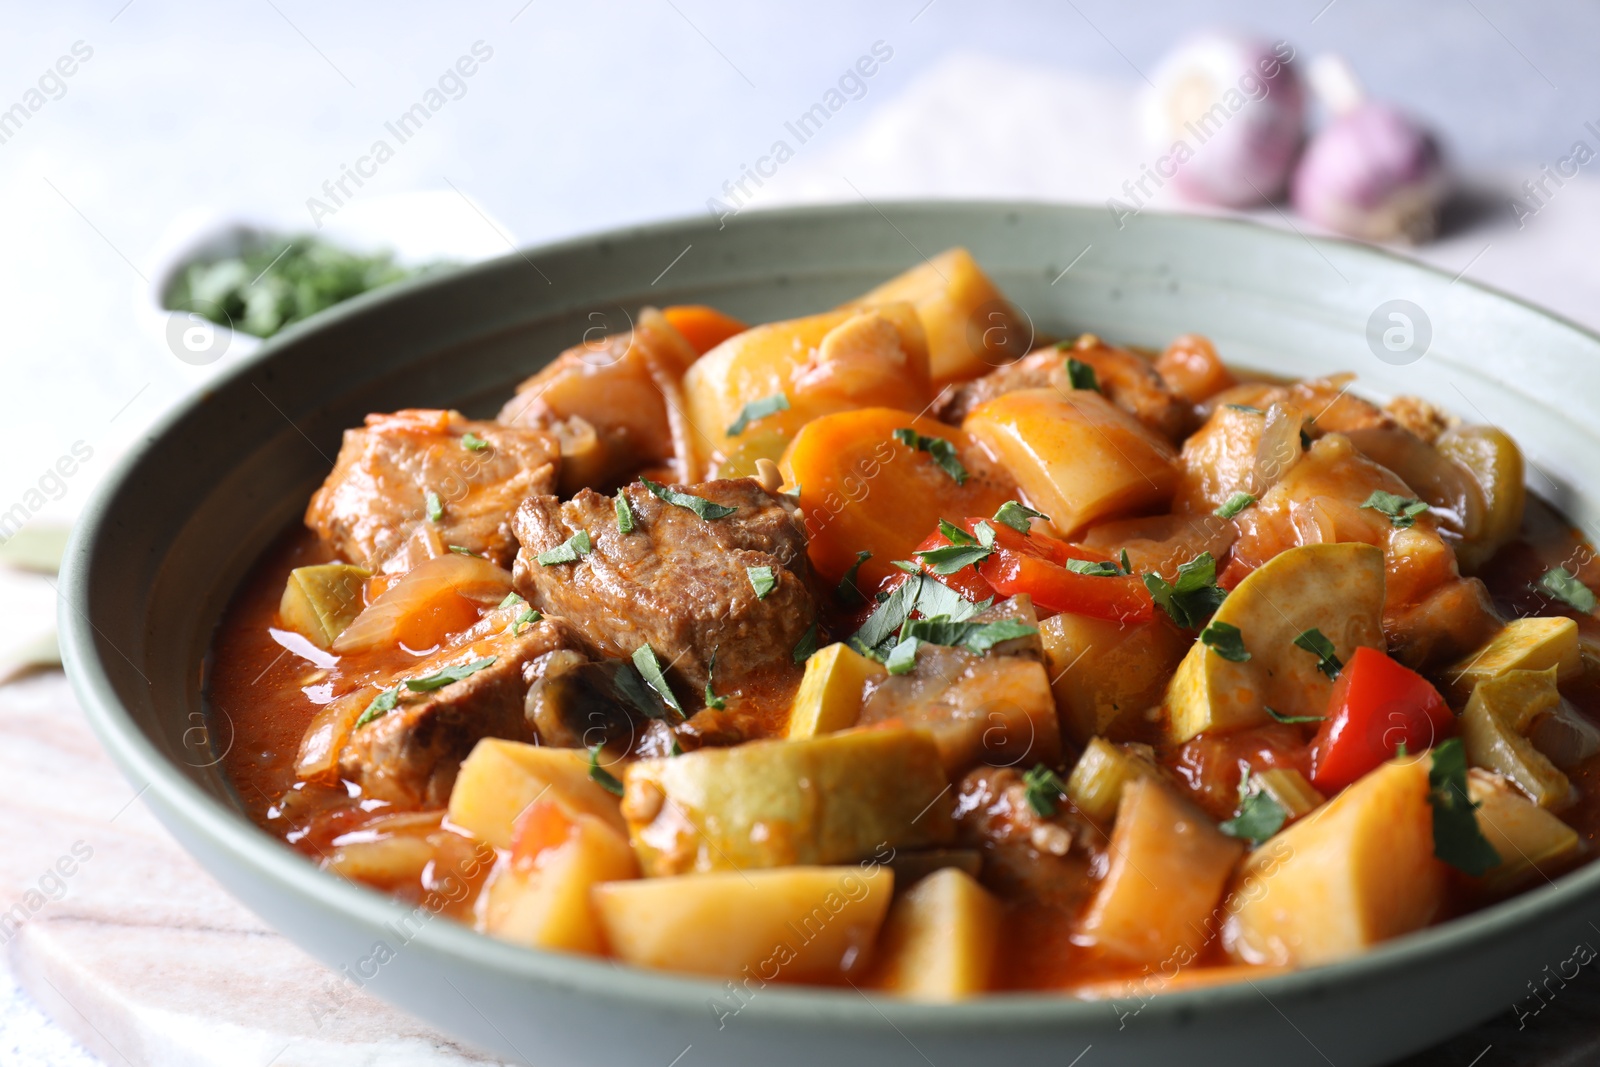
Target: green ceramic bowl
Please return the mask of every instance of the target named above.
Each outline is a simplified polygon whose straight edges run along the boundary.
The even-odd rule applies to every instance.
[[[1564,961],[1600,911],[1600,864],[1475,915],[1383,946],[1357,959],[1284,977],[1150,998],[1094,1003],[1037,995],[998,996],[952,1006],[927,1006],[839,991],[730,986],[505,945],[321,872],[246,820],[216,761],[232,740],[231,723],[212,719],[197,687],[218,615],[246,570],[327,473],[343,430],[371,411],[447,405],[489,416],[516,382],[589,330],[620,330],[640,305],[704,301],[753,322],[821,311],[946,247],[964,244],[1045,334],[1093,333],[1155,347],[1184,331],[1204,332],[1235,363],[1289,375],[1354,370],[1369,394],[1415,393],[1513,432],[1532,461],[1532,486],[1592,530],[1600,503],[1600,430],[1584,416],[1600,393],[1600,339],[1525,304],[1370,249],[1220,220],[1144,215],[1119,228],[1103,210],[1034,204],[915,203],[754,212],[723,225],[704,217],[568,241],[360,298],[276,337],[165,421],[125,459],[87,509],[70,547],[60,621],[67,668],[98,735],[160,818],[218,881],[294,941],[357,984],[489,1050],[537,1064],[666,1065],[691,1045],[683,1064],[1067,1064],[1092,1044],[1086,1064],[1374,1064],[1427,1045],[1513,1005],[1546,965]]]

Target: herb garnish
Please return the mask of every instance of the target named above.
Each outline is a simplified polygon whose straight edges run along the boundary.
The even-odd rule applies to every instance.
[[[1213,515],[1223,519],[1231,519],[1235,517],[1246,508],[1257,501],[1256,497],[1246,492],[1239,491],[1234,493],[1221,505],[1214,510]]]
[[[1210,648],[1214,653],[1231,662],[1242,663],[1250,660],[1251,654],[1245,647],[1240,629],[1234,625],[1214,620],[1199,634],[1199,640]]]
[[[737,511],[737,507],[721,505],[697,496],[677,491],[657,483],[647,478],[641,477],[640,481],[655,495],[667,503],[689,510],[704,520],[717,520],[733,514]]]
[[[1326,721],[1327,717],[1314,715],[1300,716],[1284,715],[1268,705],[1263,708],[1275,722],[1286,724],[1301,724]]]
[[[404,684],[407,689],[418,692],[434,691],[461,680],[496,663],[497,656],[488,656],[468,663],[445,668],[420,678],[404,680]]]
[[[872,557],[872,552],[863,550],[857,552],[855,560],[846,571],[836,590],[839,599],[848,606],[858,606],[866,601],[856,584],[857,577],[861,565]]]
[[[1480,876],[1499,864],[1503,858],[1484,836],[1475,813],[1478,805],[1471,801],[1467,788],[1467,767],[1465,750],[1461,738],[1451,738],[1434,747],[1429,773],[1429,801],[1432,808],[1432,825],[1435,856],[1471,876]]]
[[[603,745],[597,744],[589,748],[589,759],[588,777],[608,792],[620,797],[624,795],[625,791],[622,782],[599,764],[598,757]]]
[[[747,403],[742,409],[734,422],[728,426],[725,432],[727,436],[736,436],[742,434],[751,422],[788,409],[790,404],[786,394],[780,393]]]
[[[948,586],[928,576],[916,573],[885,596],[848,643],[857,651],[881,661],[893,647],[899,631],[914,611],[927,618],[944,617],[957,621],[967,619],[990,605],[992,598],[982,603],[968,601]]]
[[[1215,611],[1226,597],[1226,593],[1217,586],[1215,560],[1209,552],[1202,552],[1193,559],[1179,566],[1175,582],[1169,583],[1158,574],[1149,572],[1142,577],[1157,606],[1165,610],[1178,626],[1189,629],[1198,629]]]
[[[671,723],[673,719],[669,709],[665,711],[661,702],[630,662],[617,662],[613,676],[613,685],[637,710],[647,718]]]
[[[1011,528],[1026,536],[1030,533],[1032,519],[1042,519],[1048,522],[1049,516],[1013,500],[1003,503],[993,516],[993,520]]]
[[[1057,813],[1060,799],[1066,795],[1066,787],[1059,775],[1043,764],[1039,764],[1023,774],[1023,782],[1027,803],[1037,815],[1043,818],[1049,818]]]
[[[908,574],[917,574],[921,573],[921,567],[916,563],[912,561],[900,560],[893,560],[891,565]]]
[[[619,532],[625,535],[630,534],[635,530],[635,516],[630,503],[625,494],[619,490],[614,502],[614,509]]]
[[[1423,501],[1413,498],[1406,498],[1381,490],[1374,490],[1359,508],[1376,510],[1388,517],[1395,528],[1410,528],[1414,526],[1416,517],[1429,510],[1429,505]]]
[[[645,681],[660,697],[667,706],[682,715],[683,710],[664,675],[662,666],[653,648],[647,643],[636,649],[631,658],[633,664]]]
[[[955,480],[958,485],[964,485],[968,479],[969,473],[959,459],[954,445],[948,439],[920,434],[914,429],[908,428],[894,430],[892,435],[894,439],[911,448],[928,453],[942,470]]]
[[[461,444],[470,451],[481,451],[489,448],[489,443],[474,433],[469,431],[463,434],[460,440]]]
[[[525,603],[524,598],[515,592],[510,592],[506,596],[497,606],[498,610],[514,606],[520,603]]]
[[[777,586],[778,582],[774,568],[770,566],[746,566],[747,575],[759,601],[763,599]]]
[[[481,554],[464,546],[455,544],[451,544],[446,547],[453,553],[483,559],[488,558]]]
[[[797,664],[804,663],[817,651],[818,633],[818,622],[813,621],[794,648],[792,654],[793,662]]]
[[[1598,599],[1589,587],[1563,566],[1557,566],[1543,575],[1533,586],[1535,590],[1585,614],[1594,613]]]
[[[396,706],[400,694],[397,687],[382,692],[372,700],[357,721],[354,726],[359,727],[384,715]]]
[[[1330,679],[1336,679],[1343,665],[1336,653],[1333,643],[1317,628],[1313,627],[1302,632],[1293,639],[1293,645],[1318,656],[1318,670]]]
[[[523,626],[542,621],[542,613],[528,606],[514,621],[512,625],[514,632],[520,634]]]
[[[1246,413],[1260,416],[1266,414],[1265,410],[1252,406],[1243,404],[1231,403],[1224,405],[1231,409]]]
[[[1121,577],[1123,573],[1116,563],[1108,561],[1097,561],[1068,558],[1063,564],[1066,570],[1078,574],[1102,577]]]
[[[1078,390],[1100,391],[1096,373],[1092,366],[1074,358],[1070,357],[1066,361],[1066,370],[1071,389]]]
[[[440,522],[443,516],[443,504],[438,494],[432,490],[427,490],[425,494],[425,506],[428,519],[435,523]]]
[[[717,648],[714,648],[708,664],[707,673],[707,680],[704,692],[704,701],[706,706],[715,710],[723,710],[726,706],[726,699],[716,694],[713,688],[713,683],[717,652]]]
[[[883,661],[889,675],[901,675],[911,672],[915,666],[916,655],[922,639],[915,637],[907,637],[898,642]]]
[[[575,562],[592,551],[592,542],[587,530],[580,530],[558,547],[539,553],[536,557],[537,562],[545,566]]]
[[[1252,845],[1259,845],[1277,833],[1287,820],[1288,813],[1272,796],[1258,788],[1252,790],[1252,774],[1247,770],[1241,778],[1239,811],[1235,817],[1221,823],[1218,828],[1227,835],[1250,841]]]

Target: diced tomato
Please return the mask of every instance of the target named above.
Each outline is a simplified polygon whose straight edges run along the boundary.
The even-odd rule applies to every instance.
[[[1360,647],[1341,671],[1332,691],[1326,718],[1312,744],[1312,783],[1329,797],[1392,757],[1403,743],[1408,753],[1417,754],[1436,745],[1455,731],[1454,716],[1443,698],[1427,680],[1375,648]]]
[[[1068,613],[1128,622],[1147,621],[1153,613],[1153,599],[1139,577],[1128,575],[1104,576],[1081,574],[1065,569],[1066,561],[1112,562],[1109,556],[1039,533],[1025,535],[1005,525],[969,516],[957,524],[973,535],[978,522],[986,522],[995,532],[992,554],[977,565],[948,575],[934,574],[925,563],[923,570],[971,600],[1029,594],[1041,616]],[[945,546],[951,543],[937,530],[918,546],[918,552]]]
[[[1271,723],[1266,725],[1225,732],[1203,734],[1188,741],[1173,754],[1170,765],[1198,804],[1218,820],[1230,818],[1238,805],[1240,780],[1246,768],[1252,773],[1278,768],[1293,769],[1308,775],[1310,764],[1304,726]]]
[[[511,844],[512,860],[521,866],[536,863],[543,852],[564,845],[577,827],[556,800],[537,800],[524,809],[514,821]]]

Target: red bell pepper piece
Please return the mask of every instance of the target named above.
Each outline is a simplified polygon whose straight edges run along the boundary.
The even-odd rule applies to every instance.
[[[1312,744],[1312,782],[1321,792],[1330,796],[1396,755],[1402,743],[1412,756],[1433,747],[1455,731],[1455,717],[1443,698],[1427,680],[1375,648],[1360,647],[1343,668],[1331,692],[1327,715]]]
[[[970,600],[1029,594],[1041,616],[1068,613],[1128,622],[1146,622],[1153,614],[1153,599],[1140,577],[1128,575],[1102,576],[1077,573],[1066,569],[1066,561],[1112,562],[1108,556],[1038,533],[1025,535],[1002,524],[970,517],[957,524],[972,534],[978,522],[986,522],[996,531],[991,554],[977,565],[949,575],[934,574],[924,563],[924,572],[957,590]],[[918,547],[919,551],[942,547],[951,543],[937,530]]]

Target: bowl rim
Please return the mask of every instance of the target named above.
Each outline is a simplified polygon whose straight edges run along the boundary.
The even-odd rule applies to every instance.
[[[419,288],[453,284],[533,258],[660,235],[697,233],[714,222],[698,213],[648,223],[625,225],[522,248],[438,276],[408,279],[356,297],[280,331],[163,416],[114,464],[86,504],[64,554],[57,619],[65,670],[95,734],[146,802],[164,811],[276,891],[295,894],[352,925],[380,925],[413,913],[403,902],[320,869],[196,784],[146,737],[121,701],[97,651],[87,582],[92,558],[108,550],[110,513],[122,486],[162,438],[204,406],[213,392],[255,372],[303,335],[406,299]],[[1470,952],[1585,901],[1600,901],[1600,861],[1465,916],[1389,941],[1343,961],[1247,979],[1138,997],[1143,1024],[1168,1026],[1248,1000],[1299,1000],[1452,954]],[[949,1004],[928,1004],[853,988],[770,985],[739,1009],[754,1021],[912,1026],[925,1033],[945,1033],[998,1023],[1023,1028],[1103,1023],[1105,1010],[1126,997],[1082,998],[1055,991],[1002,992]],[[424,948],[501,974],[635,1007],[698,1011],[727,992],[725,983],[705,977],[631,967],[604,958],[524,948],[483,935],[458,922],[425,923],[413,938]],[[1519,297],[1365,243],[1283,230],[1247,218],[1150,211],[1139,223],[1252,232],[1265,241],[1303,242],[1450,282],[1557,323],[1600,347],[1600,334]],[[933,211],[1101,213],[1092,205],[1009,199],[908,199],[783,206],[744,213],[753,224],[778,224],[815,217]]]

